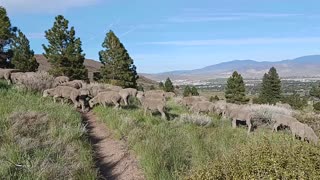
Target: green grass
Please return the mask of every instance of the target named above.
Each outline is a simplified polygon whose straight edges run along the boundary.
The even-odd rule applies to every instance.
[[[216,116],[212,116],[213,125],[209,127],[201,127],[191,124],[182,124],[171,119],[182,113],[188,113],[186,108],[182,107],[169,101],[168,106],[170,121],[164,121],[160,119],[160,115],[144,117],[142,109],[129,109],[115,110],[111,107],[105,108],[97,106],[94,110],[100,120],[105,123],[114,130],[118,138],[126,139],[130,148],[134,151],[138,158],[141,166],[145,173],[147,179],[166,179],[166,180],[183,178],[193,173],[197,174],[198,172],[194,170],[207,168],[211,162],[219,162],[225,157],[229,157],[236,154],[238,147],[245,147],[250,148],[254,142],[274,143],[276,147],[280,148],[284,146],[287,148],[293,144],[298,143],[308,147],[313,146],[293,139],[290,135],[283,133],[272,134],[269,130],[260,130],[255,132],[248,136],[245,128],[232,129],[230,121],[217,119]],[[308,153],[313,154],[315,149],[313,147],[312,152],[307,151],[301,156],[301,160]],[[200,174],[209,174],[204,169]],[[252,165],[247,163],[249,170]]]
[[[0,81],[0,99],[1,103],[0,108],[0,179],[93,179],[97,179],[97,172],[94,166],[94,162],[92,157],[91,146],[86,136],[85,129],[81,123],[81,115],[68,105],[55,104],[49,99],[42,98],[38,94],[19,91],[12,89]],[[43,115],[44,117],[38,117],[34,120],[26,118],[30,114]],[[12,115],[18,112],[19,114],[15,116]]]

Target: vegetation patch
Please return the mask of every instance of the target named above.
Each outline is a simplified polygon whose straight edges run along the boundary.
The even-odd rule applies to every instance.
[[[81,123],[81,115],[67,105],[56,104],[33,93],[22,92],[9,88],[0,88],[0,99],[2,103],[0,107],[0,178],[5,179],[9,177],[12,179],[97,179],[97,174],[92,157],[91,146],[87,139],[85,129]],[[6,87],[2,81],[0,87]]]

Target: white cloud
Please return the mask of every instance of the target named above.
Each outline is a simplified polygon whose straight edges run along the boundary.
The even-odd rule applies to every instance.
[[[176,41],[165,41],[149,42],[141,43],[144,45],[163,45],[184,46],[205,46],[226,45],[252,45],[267,44],[271,44],[292,43],[320,43],[320,37],[289,37],[287,38],[251,38],[231,39],[223,39],[203,40],[196,40]]]
[[[194,11],[188,11],[190,10],[186,11],[180,15],[172,17],[170,17],[166,20],[169,22],[176,23],[198,22],[203,22],[224,21],[243,20],[250,19],[259,19],[264,18],[262,19],[271,18],[284,18],[301,16],[304,14],[284,13],[213,13],[205,11],[196,10]]]
[[[96,4],[102,0],[0,0],[2,6],[3,6],[7,9],[9,13],[53,13],[62,12],[72,8],[84,7]]]

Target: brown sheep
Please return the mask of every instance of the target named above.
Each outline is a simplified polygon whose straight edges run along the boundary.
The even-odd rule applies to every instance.
[[[99,104],[104,106],[105,108],[107,104],[114,104],[116,109],[120,107],[121,96],[120,96],[118,92],[114,91],[105,91],[107,92],[102,92],[98,93],[98,95],[93,98],[89,101],[89,104],[90,108],[93,108],[94,105]]]
[[[165,107],[166,106],[164,98],[162,98],[158,96],[155,97],[157,98],[147,98],[143,92],[139,91],[137,95],[137,97],[141,103],[142,106],[144,110],[144,114],[146,117],[147,110],[156,111],[160,112],[161,114],[162,119],[166,120]]]
[[[11,73],[14,71],[19,71],[16,69],[1,69],[0,67],[0,79],[5,79],[7,82],[9,86],[11,83]]]
[[[11,82],[14,84],[22,84],[23,82],[23,78],[24,80],[25,73],[19,72],[15,72],[17,73],[11,73]]]
[[[189,97],[184,97],[181,101],[180,103],[185,106],[190,107],[197,102],[202,101],[206,101],[206,98],[205,98],[201,96],[187,96]]]
[[[313,142],[316,146],[317,144],[319,139],[315,133],[312,128],[307,125],[297,121],[290,124],[290,129],[292,133],[294,139],[297,136],[301,138],[302,141],[307,140],[310,142]]]
[[[245,121],[248,127],[248,132],[247,130],[248,135],[251,131],[252,127],[251,119],[252,121],[252,114],[245,106],[230,104],[229,103],[226,107],[225,116],[232,119],[232,127],[235,128],[236,128],[237,124],[236,125],[237,120],[241,121]]]
[[[272,117],[272,121],[276,122],[274,123],[272,131],[274,132],[275,131],[277,132],[278,127],[282,125],[282,126],[291,127],[291,124],[298,122],[299,122],[296,118],[286,115],[280,114],[276,113],[278,114],[273,114]]]
[[[125,89],[121,89],[119,92],[119,93],[125,104],[126,105],[128,105],[128,99],[130,96],[135,97],[136,97],[136,96],[138,92],[136,89],[131,88],[127,88]]]
[[[85,89],[80,89],[82,90],[77,89],[67,86],[59,86],[54,88],[45,90],[43,93],[43,97],[53,96],[54,102],[56,102],[56,98],[61,98],[70,99],[73,103],[75,108],[79,107],[79,102],[76,100],[80,97],[79,96],[89,95],[89,91]],[[84,110],[84,105],[80,104],[82,106],[82,110]]]
[[[203,113],[209,113],[214,111],[214,104],[212,102],[206,101],[200,101],[198,102],[197,102],[191,106],[190,110],[193,112],[198,114],[202,112]]]
[[[58,86],[67,86],[72,87],[78,89],[83,88],[86,83],[84,81],[80,80],[72,80],[74,81],[64,82],[66,83],[62,83]]]
[[[176,97],[176,94],[173,92],[165,92],[165,97],[166,99],[170,99]]]
[[[64,83],[69,82],[69,77],[65,76],[59,76],[54,79],[54,83],[53,84],[55,88],[57,86]]]

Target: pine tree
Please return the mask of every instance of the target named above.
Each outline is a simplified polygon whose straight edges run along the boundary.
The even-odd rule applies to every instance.
[[[68,28],[69,21],[65,19],[62,15],[58,15],[55,20],[53,27],[45,32],[45,36],[49,42],[48,46],[43,45],[45,53],[43,55],[47,58],[50,63],[52,67],[49,72],[55,76],[65,75],[73,79],[77,79],[88,80],[88,71],[84,65],[85,54],[82,53],[83,51],[81,47],[82,43],[80,39],[75,37],[75,31],[74,27]]]
[[[164,91],[169,92],[174,92],[174,87],[172,82],[169,77],[168,77],[165,82],[164,87]]]
[[[14,66],[15,68],[20,70],[24,72],[36,71],[37,70],[39,65],[34,56],[34,51],[30,49],[29,41],[25,35],[19,30],[18,30],[16,35],[13,39],[13,44],[12,42],[11,48],[13,52],[13,56],[11,60],[11,62]]]
[[[269,71],[268,73],[264,74],[261,90],[259,96],[259,102],[264,103],[275,104],[281,100],[281,81],[277,72],[275,68],[273,66]]]
[[[186,97],[191,95],[192,93],[191,94],[191,90],[190,86],[187,85],[184,89],[183,96]]]
[[[316,86],[312,86],[312,89],[310,91],[310,96],[318,98],[320,98],[320,88]]]
[[[0,6],[0,68],[5,68],[10,66],[10,60],[13,54],[12,55],[12,51],[10,48],[10,44],[12,43],[12,39],[14,35],[14,33],[17,29],[16,27],[12,27],[11,24],[9,17],[8,18],[6,10],[4,7]]]
[[[225,91],[225,95],[227,102],[232,103],[242,104],[248,102],[248,98],[246,98],[245,89],[245,85],[242,76],[235,71],[232,75],[228,80],[227,82],[227,86]]]
[[[119,38],[115,35],[113,31],[109,31],[106,35],[105,39],[102,45],[104,49],[99,52],[100,60],[104,66],[101,69],[102,81],[120,86],[125,87],[131,87],[135,88],[137,85],[136,80],[137,82],[138,76],[136,71],[136,67],[133,60],[129,55],[123,44],[120,42]]]
[[[194,85],[191,89],[191,92],[192,96],[199,96],[199,93],[196,87]]]

